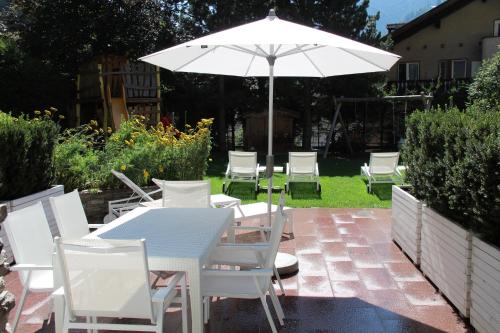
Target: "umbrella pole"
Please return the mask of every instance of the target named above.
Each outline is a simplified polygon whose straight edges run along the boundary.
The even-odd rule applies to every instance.
[[[273,147],[273,104],[274,82],[274,63],[276,58],[273,56],[269,56],[267,59],[269,63],[269,100],[268,104],[269,108],[268,115],[268,154],[266,158],[266,176],[268,180],[267,192],[268,224],[271,227],[271,216],[272,194],[273,183],[272,180],[274,168]]]

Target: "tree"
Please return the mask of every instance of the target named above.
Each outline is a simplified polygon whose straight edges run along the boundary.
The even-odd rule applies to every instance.
[[[156,41],[162,36],[169,35],[169,24],[164,20],[169,7],[166,1],[162,3],[154,0],[116,0],[112,1],[104,0],[14,0],[8,10],[7,21],[8,29],[19,36],[19,46],[28,54],[49,63],[60,72],[76,73],[80,64],[98,55],[106,54],[123,55],[135,58],[155,49]]]

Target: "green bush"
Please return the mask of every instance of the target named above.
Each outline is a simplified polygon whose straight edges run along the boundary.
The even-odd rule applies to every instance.
[[[193,180],[202,179],[206,171],[211,145],[210,126],[213,120],[209,119],[202,120],[198,123],[196,128],[181,132],[170,126],[165,128],[161,123],[154,127],[147,128],[140,116],[129,121],[122,123],[119,130],[112,134],[105,143],[102,141],[103,131],[96,128],[96,122],[76,130],[66,131],[61,137],[57,146],[55,155],[56,177],[67,189],[114,188],[124,185],[111,174],[110,170],[117,170],[126,174],[132,181],[141,186],[151,185],[151,178],[156,178],[172,180]]]
[[[447,110],[435,109],[428,112],[417,111],[409,117],[407,124],[406,140],[403,149],[403,157],[408,166],[407,179],[413,186],[414,194],[428,205],[453,220],[483,235],[484,239],[500,245],[500,178],[500,108],[496,107],[496,111],[482,112],[478,105],[472,105],[464,113],[455,108]]]
[[[500,102],[500,52],[497,52],[491,59],[485,60],[476,75],[474,80],[469,87],[469,101],[472,103],[478,103],[483,111],[496,110],[498,105]]]
[[[48,189],[52,182],[53,178],[53,154],[56,138],[59,130],[58,125],[51,120],[50,116],[38,117],[30,120],[25,116],[21,116],[17,118],[0,111],[0,200],[9,200],[14,199],[40,191]],[[50,115],[51,111],[45,111]]]

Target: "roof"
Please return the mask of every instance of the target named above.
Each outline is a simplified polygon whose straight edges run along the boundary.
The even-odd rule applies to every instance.
[[[397,27],[397,24],[390,24],[387,26],[389,31],[391,31],[391,36],[394,42],[397,43],[411,36],[427,26],[432,25],[439,27],[441,19],[460,9],[475,0],[448,0],[437,6],[407,23]],[[388,28],[393,28],[392,31]]]

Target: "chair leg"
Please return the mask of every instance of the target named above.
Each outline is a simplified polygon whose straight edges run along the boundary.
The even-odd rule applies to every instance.
[[[284,326],[284,320],[283,322],[284,317],[284,313],[282,308],[275,291],[272,285],[270,285],[269,291],[273,306],[277,315],[281,326]]]
[[[210,298],[208,297],[204,297],[203,302],[203,308],[204,320],[204,324],[207,324],[209,319],[209,308]]]
[[[285,291],[282,283],[281,278],[279,274],[276,266],[274,265],[273,264],[273,269],[275,277],[278,283],[282,294],[285,295]]]
[[[186,279],[186,275],[184,275],[184,277],[180,280],[181,292],[181,302],[182,322],[182,331],[183,333],[187,333],[188,331],[188,323],[187,302],[187,294],[186,283],[187,285]]]
[[[14,321],[11,326],[11,332],[14,333],[16,332],[17,327],[20,317],[27,295],[29,292],[29,290],[27,286],[29,283],[29,279],[28,281],[23,289],[19,302],[18,307],[16,310]]]
[[[274,323],[273,319],[266,301],[266,297],[265,295],[261,295],[260,298],[262,304],[268,320],[271,327],[273,333],[277,333],[277,330]]]

